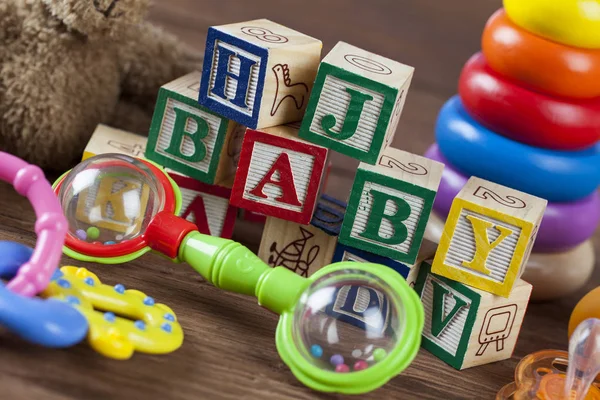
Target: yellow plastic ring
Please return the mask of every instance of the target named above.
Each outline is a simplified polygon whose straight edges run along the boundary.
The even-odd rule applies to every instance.
[[[503,0],[504,7],[511,21],[534,34],[556,42],[575,47],[593,49],[600,49],[600,0]]]

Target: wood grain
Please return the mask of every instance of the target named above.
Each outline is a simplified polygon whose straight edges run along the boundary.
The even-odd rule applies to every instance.
[[[84,344],[69,350],[50,350],[27,344],[0,328],[0,399],[60,399],[172,399],[181,400],[212,399],[337,399],[343,396],[315,393],[298,382],[277,355],[274,339],[277,317],[256,306],[256,300],[219,291],[207,284],[188,266],[172,264],[155,254],[124,265],[108,266],[74,263],[91,269],[107,284],[123,283],[126,287],[137,288],[170,305],[178,315],[186,335],[183,348],[168,356],[137,355],[125,362],[106,359],[96,354]],[[421,154],[433,140],[433,128],[438,111],[445,100],[455,93],[460,69],[469,56],[479,49],[481,33],[486,20],[501,4],[500,0],[456,0],[451,3],[434,0],[316,0],[294,1],[255,0],[248,2],[225,0],[171,0],[157,2],[150,17],[202,53],[208,26],[265,17],[322,40],[325,55],[339,39],[414,67],[415,73],[393,147]],[[581,291],[570,297],[553,303],[532,304],[528,310],[514,356],[508,360],[458,372],[423,350],[408,370],[382,388],[360,398],[373,399],[490,399],[505,384],[511,381],[515,365],[521,357],[534,351],[547,348],[565,349],[567,344],[567,325],[571,310],[585,292]],[[0,240],[14,240],[33,245],[35,238],[33,234],[34,215],[26,200],[18,196],[7,184],[0,186]],[[343,200],[348,195],[358,162],[334,154],[332,174],[327,191]],[[243,240],[256,250],[260,239],[260,225],[238,224],[235,238]],[[600,271],[598,267],[587,290],[600,283]],[[600,247],[599,234],[595,238],[596,249]],[[74,264],[65,258],[62,265]]]

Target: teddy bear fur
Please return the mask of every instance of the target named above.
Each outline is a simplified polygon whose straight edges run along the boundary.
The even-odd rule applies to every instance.
[[[97,125],[101,123],[141,134],[147,134],[157,94],[160,86],[198,67],[201,58],[184,47],[173,37],[150,25],[144,19],[150,0],[0,0],[0,150],[14,154],[47,170],[63,171],[73,166],[80,158],[86,144]]]

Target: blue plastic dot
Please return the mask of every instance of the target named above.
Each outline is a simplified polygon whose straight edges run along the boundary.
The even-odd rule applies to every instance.
[[[170,324],[168,323],[164,323],[161,325],[161,329],[166,332],[169,333],[173,332],[172,331],[172,328]]]
[[[71,288],[71,283],[68,281],[64,279],[58,279],[57,282],[57,284],[61,287],[66,289]]]
[[[114,289],[117,293],[122,294],[125,292],[125,288],[124,285],[120,284],[118,284],[114,286]]]
[[[78,238],[82,240],[86,240],[87,238],[87,234],[85,230],[80,229],[76,231],[75,234]]]
[[[51,280],[54,281],[55,281],[64,276],[64,274],[58,269],[56,269],[53,274]]]
[[[74,305],[79,305],[81,303],[80,300],[76,297],[72,296],[68,296],[66,299],[69,304]]]
[[[146,326],[145,322],[140,320],[136,320],[138,321],[135,321],[134,325],[137,329],[141,330],[145,330]]]
[[[90,286],[94,286],[95,282],[93,278],[92,277],[88,277],[86,278],[85,278],[84,282],[88,285]]]
[[[148,296],[143,301],[144,305],[148,306],[152,306],[156,303],[155,302],[153,298]]]
[[[170,313],[166,313],[164,316],[164,320],[165,319],[169,321],[173,322],[175,321],[175,317],[174,315]]]
[[[104,312],[104,319],[108,322],[115,322],[116,317],[114,313],[110,312],[106,312],[105,314]]]
[[[310,350],[312,355],[317,358],[319,358],[323,355],[323,351],[322,347],[316,344],[312,345]]]
[[[112,241],[107,241],[103,243],[106,245],[112,245],[116,244],[116,242]]]

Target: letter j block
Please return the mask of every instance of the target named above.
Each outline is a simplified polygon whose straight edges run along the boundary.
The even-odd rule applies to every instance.
[[[432,268],[432,272],[481,290],[508,298],[515,283],[522,274],[529,258],[547,204],[547,200],[517,191],[476,177],[472,177],[453,202]]]
[[[426,227],[441,178],[443,168],[443,164],[393,148],[387,148],[375,166],[364,163],[359,165],[339,238],[339,243],[385,257],[410,265],[415,264],[423,240]]]
[[[340,41],[321,63],[299,135],[302,138],[370,164],[375,164],[383,150],[392,140],[398,124],[413,74],[414,68],[363,50]]]

